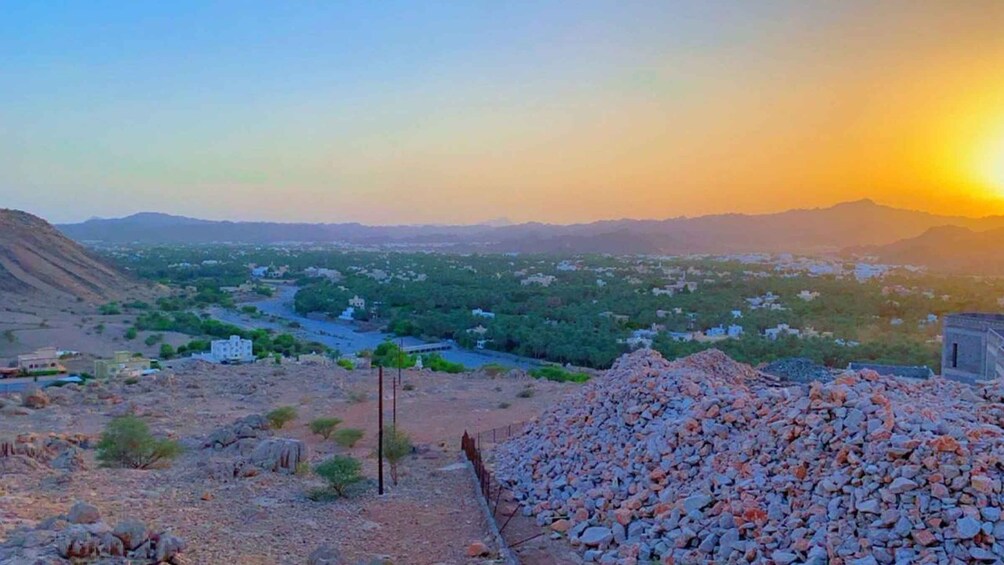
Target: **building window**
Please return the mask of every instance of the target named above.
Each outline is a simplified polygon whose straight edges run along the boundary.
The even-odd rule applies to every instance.
[[[951,364],[952,368],[958,368],[958,355],[959,343],[953,343],[952,350],[952,357]]]

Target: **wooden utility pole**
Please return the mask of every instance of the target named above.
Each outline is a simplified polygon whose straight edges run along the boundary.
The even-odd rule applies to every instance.
[[[378,493],[383,496],[384,492],[383,461],[383,369],[381,365],[378,371],[378,378],[379,382],[378,389],[378,463]]]

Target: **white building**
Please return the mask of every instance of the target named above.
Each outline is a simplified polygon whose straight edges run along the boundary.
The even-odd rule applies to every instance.
[[[491,318],[495,318],[495,313],[488,311],[486,311],[480,308],[476,308],[471,310],[471,315],[476,317]]]
[[[366,301],[362,298],[355,294],[354,297],[348,300],[348,305],[354,308],[364,310],[366,307]]]
[[[211,343],[211,348],[209,353],[196,355],[196,357],[207,361],[218,363],[235,363],[252,362],[255,360],[252,341],[236,335],[231,335],[227,340],[213,340]]]

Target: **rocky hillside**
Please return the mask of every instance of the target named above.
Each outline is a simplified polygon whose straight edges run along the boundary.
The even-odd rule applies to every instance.
[[[21,211],[0,208],[0,291],[20,295],[32,295],[41,297],[79,299],[90,302],[97,302],[118,296],[131,286],[129,279],[115,269],[93,256],[78,244],[65,237],[45,220]]]
[[[938,272],[1001,276],[1004,272],[1004,228],[978,231],[956,226],[945,226],[931,229],[916,237],[903,240],[884,246],[866,248],[860,251],[877,256],[882,262],[923,266]]]
[[[1000,386],[977,389],[939,378],[910,383],[867,371],[846,373],[829,382],[776,387],[758,373],[714,350],[670,363],[654,352],[640,351],[621,358],[608,373],[547,410],[525,433],[499,448],[496,474],[511,487],[529,512],[584,551],[586,562],[617,563],[762,563],[787,564],[971,563],[1004,561],[1004,524],[1002,492],[1004,440]]]

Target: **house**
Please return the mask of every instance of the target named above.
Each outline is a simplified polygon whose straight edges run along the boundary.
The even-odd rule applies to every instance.
[[[547,275],[535,274],[520,281],[522,286],[527,286],[535,284],[544,287],[548,287],[557,279],[552,275]]]
[[[113,359],[101,359],[95,361],[95,376],[98,378],[108,378],[122,376],[138,376],[152,369],[150,359],[134,356],[130,351],[116,351],[113,355]]]
[[[366,301],[362,298],[355,294],[354,297],[348,300],[348,305],[351,307],[362,310],[366,309]]]
[[[720,325],[718,326],[707,329],[704,333],[706,337],[724,337],[726,334],[726,329]]]
[[[741,310],[731,310],[731,315],[733,319],[740,319],[744,316]]]
[[[251,340],[242,338],[236,335],[231,335],[227,340],[213,340],[211,343],[211,349],[207,359],[204,353],[201,358],[214,362],[221,363],[239,363],[252,362],[256,359],[253,354],[253,345]]]
[[[694,340],[693,334],[689,332],[668,332],[668,336],[674,341],[679,342],[690,342]]]
[[[970,384],[1004,377],[1004,314],[980,313],[960,313],[945,316],[942,344],[942,376]]]
[[[479,324],[479,325],[473,328],[466,329],[466,333],[472,334],[476,334],[482,336],[487,333],[488,329]]]
[[[810,302],[814,300],[821,295],[819,292],[806,290],[803,290],[796,296],[806,302]]]
[[[787,324],[779,324],[775,327],[764,330],[764,336],[773,341],[784,336],[800,336],[801,332],[798,328],[792,328]]]
[[[471,310],[471,315],[476,317],[480,317],[492,319],[495,318],[495,313],[488,311],[486,311],[480,308],[476,308]]]
[[[263,278],[267,276],[269,269],[267,266],[252,266],[250,270],[251,276],[255,278]]]
[[[61,365],[59,351],[54,347],[45,347],[30,353],[17,356],[17,368],[20,373],[35,374],[43,372],[49,373],[54,372],[59,373],[66,372],[66,368]]]
[[[314,267],[309,267],[304,270],[304,275],[311,278],[326,278],[333,282],[337,282],[342,279],[342,275],[340,271],[333,269]]]
[[[743,327],[741,325],[731,324],[727,329],[726,333],[728,337],[733,338],[738,338],[742,336],[744,331]]]

